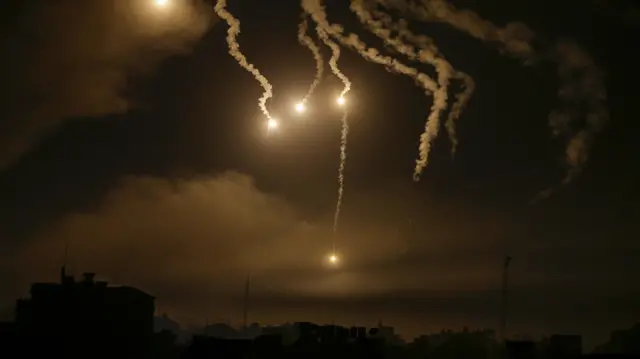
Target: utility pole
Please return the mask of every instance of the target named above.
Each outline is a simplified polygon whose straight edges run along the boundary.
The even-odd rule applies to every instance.
[[[246,280],[245,287],[244,303],[243,318],[243,329],[247,330],[246,329],[248,326],[248,320],[249,300],[250,290],[251,278],[251,274],[249,273]]]
[[[503,343],[506,341],[507,331],[507,320],[508,298],[508,268],[511,261],[513,257],[505,256],[504,260],[502,278],[502,285],[501,294],[502,298],[500,318],[500,339]]]
[[[66,273],[68,258],[68,243],[65,243],[64,252],[63,263],[61,267],[60,276],[60,282],[61,284],[65,284],[66,279],[67,275]]]

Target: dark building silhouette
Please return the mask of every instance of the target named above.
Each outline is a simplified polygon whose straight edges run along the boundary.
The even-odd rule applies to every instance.
[[[206,326],[202,329],[203,335],[207,336],[221,339],[238,338],[239,334],[237,330],[228,325],[224,323],[217,323],[211,324]]]
[[[551,359],[563,359],[576,358],[582,355],[582,335],[577,335],[555,334],[550,337],[547,350],[547,357]]]
[[[383,339],[387,345],[400,346],[405,344],[401,338],[395,333],[395,328],[391,326],[387,326],[383,325],[382,321],[380,319],[378,325],[376,329],[376,335]]]
[[[366,328],[362,327],[347,328],[333,325],[321,326],[306,322],[294,323],[293,328],[296,332],[294,342],[286,344],[285,333],[261,335],[253,339],[223,339],[204,336],[195,336],[187,350],[186,357],[191,359],[212,358],[301,358],[307,359],[322,358],[344,358],[355,359],[360,358],[375,359],[384,357],[383,340],[367,336]]]
[[[606,343],[599,346],[594,350],[595,354],[611,354],[635,356],[640,357],[640,323],[637,323],[630,328],[622,330],[616,330],[612,332],[609,339]]]
[[[0,322],[0,356],[4,355],[2,353],[6,352],[13,347],[15,342],[16,342],[17,336],[16,326],[14,322]]]
[[[506,340],[505,345],[506,355],[508,359],[535,359],[539,357],[539,354],[536,345],[535,341],[521,340]]]
[[[86,357],[97,358],[130,357],[141,358],[150,357],[154,330],[153,324],[155,307],[154,297],[138,289],[124,286],[108,286],[107,282],[94,281],[94,273],[85,273],[82,281],[75,281],[72,276],[67,276],[63,267],[60,283],[34,283],[31,287],[31,299],[18,299],[15,314],[15,327],[20,339],[14,346],[18,346],[20,356],[39,356],[44,353],[49,357]]]

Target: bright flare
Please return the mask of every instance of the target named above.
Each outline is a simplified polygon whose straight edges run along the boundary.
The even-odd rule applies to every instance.
[[[269,130],[278,128],[278,121],[274,119],[269,119],[267,123],[267,126]]]
[[[342,97],[338,97],[337,102],[338,104],[342,106],[343,105],[345,104],[345,100],[344,97],[340,96]]]
[[[300,103],[296,104],[295,108],[298,113],[301,113],[305,112],[306,108],[303,102]]]
[[[333,254],[329,256],[329,261],[333,264],[337,264],[339,260],[338,256],[335,254]]]
[[[163,7],[167,5],[169,1],[170,0],[155,0],[155,4],[160,7]]]

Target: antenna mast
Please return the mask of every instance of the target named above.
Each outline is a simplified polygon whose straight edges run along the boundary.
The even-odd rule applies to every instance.
[[[68,260],[68,243],[65,243],[64,252],[63,262],[61,267],[60,276],[60,282],[61,284],[65,282],[66,276],[66,268]]]
[[[502,278],[502,288],[501,292],[502,298],[501,310],[500,321],[500,338],[502,342],[505,342],[507,333],[507,316],[508,294],[508,268],[511,261],[513,257],[505,256],[504,260]]]
[[[248,324],[248,320],[249,300],[250,291],[251,277],[251,273],[249,273],[246,280],[245,285],[244,307],[243,314],[243,328],[246,329]]]

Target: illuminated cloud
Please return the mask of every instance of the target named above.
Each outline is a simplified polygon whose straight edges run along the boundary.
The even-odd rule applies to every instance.
[[[186,52],[206,31],[212,22],[212,10],[201,1],[171,3],[161,12],[151,0],[99,0],[87,1],[60,0],[35,2],[31,4],[10,6],[6,9],[18,12],[7,24],[0,51],[3,61],[2,74],[4,95],[0,103],[6,111],[0,133],[0,169],[7,167],[41,138],[49,133],[64,119],[76,117],[93,117],[128,111],[133,103],[125,96],[129,75],[149,73],[163,58],[173,54]]]
[[[413,228],[406,228],[406,220],[398,219],[398,214],[407,197],[394,192],[353,193],[349,202],[356,205],[348,210],[358,215],[345,217],[337,237],[337,252],[340,256],[340,266],[327,266],[327,254],[331,252],[333,233],[329,222],[331,207],[326,208],[326,223],[310,222],[303,219],[295,206],[284,199],[259,190],[252,179],[246,175],[230,172],[215,177],[172,180],[150,177],[127,177],[105,197],[100,206],[91,212],[70,214],[41,231],[17,250],[4,253],[0,258],[0,266],[13,275],[5,280],[13,286],[4,293],[12,299],[25,293],[28,283],[37,280],[57,280],[58,269],[62,262],[65,245],[69,247],[69,269],[77,275],[84,271],[96,271],[100,277],[115,283],[138,286],[157,296],[159,307],[194,314],[209,310],[209,304],[241,296],[243,279],[252,271],[256,296],[273,295],[308,297],[364,296],[389,293],[399,290],[421,290],[427,288],[482,288],[494,275],[493,255],[487,256],[496,241],[513,229],[506,217],[457,207],[453,206],[430,203],[431,211],[419,210],[424,219]],[[415,272],[439,273],[416,279]],[[14,272],[21,263],[30,263],[29,268]]]
[[[17,249],[4,252],[0,259],[0,266],[7,275],[2,279],[9,286],[0,300],[9,301],[26,293],[29,282],[56,280],[66,245],[69,249],[69,269],[78,276],[83,271],[93,271],[111,282],[141,287],[158,297],[158,307],[194,314],[207,310],[212,302],[235,298],[242,293],[242,284],[248,272],[252,272],[257,296],[269,295],[309,297],[363,296],[390,293],[397,290],[416,290],[447,287],[474,288],[493,280],[494,262],[483,248],[493,249],[496,241],[512,230],[506,217],[485,212],[481,216],[471,209],[450,207],[432,202],[433,210],[419,210],[423,219],[412,228],[406,228],[407,220],[397,217],[408,198],[394,191],[352,192],[349,211],[343,220],[336,242],[341,264],[336,267],[327,266],[327,255],[332,249],[331,206],[326,207],[326,222],[310,222],[301,217],[299,209],[283,198],[260,191],[251,178],[241,174],[230,172],[215,177],[172,180],[150,177],[130,177],[122,180],[94,211],[69,214],[41,231]],[[433,272],[439,275],[415,279],[415,272]],[[29,267],[18,270],[22,263],[30,263]]]
[[[50,228],[45,229],[22,253],[22,258],[40,259],[32,275],[41,276],[58,272],[54,269],[60,265],[61,257],[50,254],[61,253],[67,243],[76,268],[93,270],[117,281],[145,285],[160,279],[166,284],[204,280],[224,289],[226,283],[240,280],[249,271],[269,275],[298,270],[324,273],[323,261],[331,247],[331,227],[311,224],[299,218],[295,209],[283,199],[258,191],[250,177],[232,172],[214,178],[174,181],[155,178],[134,177],[126,179],[106,197],[101,208],[93,213],[72,214]],[[344,249],[359,266],[393,259],[405,251],[407,243],[389,235],[392,231],[381,224],[366,229],[345,231]]]

